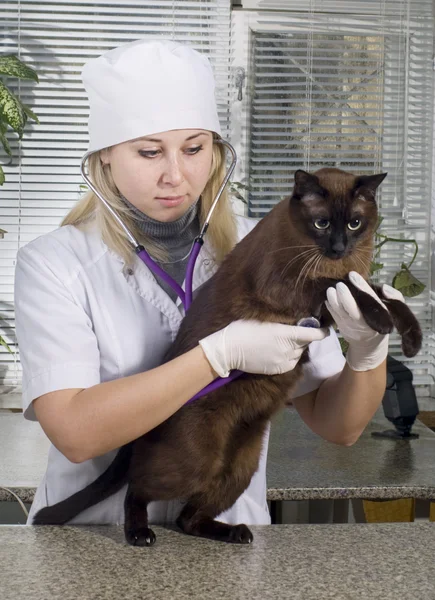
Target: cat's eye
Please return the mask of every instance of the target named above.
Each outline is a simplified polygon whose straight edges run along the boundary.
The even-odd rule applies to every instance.
[[[320,218],[315,220],[314,221],[314,225],[317,229],[322,230],[324,230],[328,228],[330,224],[330,221],[326,219],[322,219]]]
[[[359,229],[360,228],[362,223],[360,219],[356,218],[354,219],[353,219],[349,222],[348,223],[348,227],[351,231],[355,231]]]

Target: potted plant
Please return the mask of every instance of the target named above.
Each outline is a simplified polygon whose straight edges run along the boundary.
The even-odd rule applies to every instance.
[[[0,141],[6,154],[12,158],[12,152],[7,138],[7,134],[9,127],[17,134],[19,139],[22,138],[27,120],[30,119],[39,124],[39,121],[37,117],[29,107],[22,103],[20,99],[9,89],[3,78],[12,78],[32,80],[38,83],[38,76],[35,70],[24,63],[13,55],[0,56]],[[0,334],[0,346],[5,347],[8,351],[12,353],[11,349],[4,338]],[[5,174],[0,164],[0,186],[5,182]],[[0,239],[4,238],[5,230],[0,229]]]
[[[6,135],[9,127],[18,134],[19,140],[23,136],[25,124],[29,118],[39,124],[38,118],[29,107],[22,103],[20,99],[10,90],[4,81],[4,78],[12,78],[32,80],[38,83],[38,76],[35,70],[13,55],[0,56],[0,141],[7,155],[11,157],[12,153]],[[5,182],[5,176],[2,167],[0,165],[0,186]]]

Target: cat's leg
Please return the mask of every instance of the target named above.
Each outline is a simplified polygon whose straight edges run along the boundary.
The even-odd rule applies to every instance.
[[[253,540],[253,535],[247,526],[243,524],[231,525],[215,520],[214,517],[218,514],[223,511],[215,507],[203,505],[199,507],[197,503],[197,498],[193,498],[187,502],[182,510],[176,522],[182,531],[187,534],[229,543],[250,544]]]
[[[217,516],[230,508],[248,487],[252,477],[257,469],[262,445],[263,434],[255,431],[251,439],[238,435],[237,441],[239,445],[227,459],[232,468],[225,468],[208,481],[202,491],[198,491],[190,497],[177,520],[177,525],[187,534],[230,543],[247,544],[253,542],[253,536],[248,527],[244,524],[231,525],[215,520]]]
[[[249,424],[244,419],[234,424],[232,434],[226,441],[226,449],[223,455],[223,462],[220,470],[203,483],[202,489],[198,489],[189,497],[176,522],[180,529],[187,534],[230,543],[249,544],[253,541],[253,534],[245,524],[230,525],[216,520],[217,516],[231,508],[248,487],[258,467],[263,445],[264,435],[271,413],[269,408],[266,414]],[[277,391],[277,405],[282,402],[282,393]]]
[[[149,546],[154,544],[156,537],[153,531],[148,526],[148,521],[147,506],[150,501],[144,494],[142,490],[129,483],[124,505],[125,513],[125,518],[124,529],[126,541],[131,545],[140,546]]]
[[[412,357],[416,355],[421,348],[422,342],[422,332],[418,321],[413,313],[405,303],[399,300],[389,299],[384,296],[382,291],[382,287],[373,285],[373,288],[388,308],[395,327],[402,338],[402,348],[403,352],[406,357]]]

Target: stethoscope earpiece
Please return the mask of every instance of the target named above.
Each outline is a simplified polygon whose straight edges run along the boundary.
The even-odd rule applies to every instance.
[[[153,260],[145,249],[137,240],[116,212],[97,189],[91,181],[86,172],[85,167],[87,159],[92,152],[88,152],[83,156],[80,167],[81,175],[89,187],[103,203],[122,228],[133,246],[137,255],[148,267],[152,272],[160,277],[167,282],[180,298],[187,313],[192,302],[193,288],[193,276],[195,264],[204,240],[204,236],[207,231],[212,214],[234,170],[237,160],[237,156],[235,150],[232,145],[228,142],[220,138],[213,141],[222,144],[229,149],[232,155],[232,160],[224,179],[209,210],[201,230],[192,247],[189,257],[186,269],[185,284],[185,292],[175,280],[171,277]],[[190,399],[188,403],[220,387],[242,375],[243,371],[233,370],[227,378],[218,378]]]

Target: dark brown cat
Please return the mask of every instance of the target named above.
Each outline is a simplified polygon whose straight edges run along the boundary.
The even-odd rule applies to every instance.
[[[386,175],[357,176],[335,169],[322,169],[313,175],[297,170],[293,195],[273,208],[227,257],[217,272],[200,290],[182,324],[177,337],[164,360],[169,360],[195,347],[200,339],[238,319],[254,319],[294,324],[301,318],[312,315],[320,318],[323,326],[331,324],[332,320],[324,305],[327,288],[345,279],[370,327],[381,333],[389,333],[395,325],[402,336],[403,351],[408,356],[416,355],[421,345],[421,330],[413,314],[402,302],[383,299],[389,312],[370,296],[357,290],[346,278],[351,269],[368,278],[377,218],[375,191]],[[214,521],[215,517],[232,506],[247,487],[258,466],[264,432],[271,416],[285,404],[301,375],[302,363],[309,359],[306,351],[295,369],[283,375],[267,376],[246,374],[228,385],[185,406],[156,428],[121,449],[111,466],[93,483],[64,501],[38,511],[34,524],[63,524],[85,509],[112,495],[128,482],[125,504],[125,533],[127,541],[134,545],[151,545],[156,539],[147,522],[147,504],[155,500],[183,499],[187,501],[176,522],[185,533],[229,542],[246,543],[252,542],[252,534],[245,524],[233,526]]]

